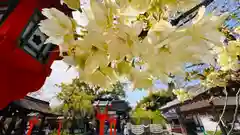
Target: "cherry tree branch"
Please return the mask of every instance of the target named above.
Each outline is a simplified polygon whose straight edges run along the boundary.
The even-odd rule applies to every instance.
[[[172,26],[173,25],[177,25],[180,21],[188,16],[192,13],[200,8],[200,7],[205,6],[206,7],[207,6],[215,0],[206,0],[204,1],[191,9],[181,15],[176,19],[171,21]]]
[[[228,133],[227,135],[230,135],[235,126],[235,122],[237,118],[238,111],[239,105],[239,101],[240,89],[239,89],[236,95],[236,106],[234,114],[231,128]]]

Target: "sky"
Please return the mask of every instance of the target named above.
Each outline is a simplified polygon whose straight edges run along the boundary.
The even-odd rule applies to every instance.
[[[59,84],[63,82],[66,83],[71,83],[72,79],[78,76],[78,72],[73,68],[72,68],[68,70],[67,71],[68,67],[69,66],[62,61],[55,61],[52,66],[52,72],[50,76],[47,79],[44,85],[38,92],[32,93],[30,95],[43,100],[48,101],[49,101],[51,106],[55,106],[59,104],[59,102],[56,98],[56,95],[59,91],[60,93],[60,88],[57,87],[56,84]],[[126,96],[127,94],[126,100],[129,101],[129,102],[131,106],[135,106],[137,101],[147,95],[147,92],[145,91],[137,91],[139,90],[132,91],[131,87],[127,87],[126,90]]]

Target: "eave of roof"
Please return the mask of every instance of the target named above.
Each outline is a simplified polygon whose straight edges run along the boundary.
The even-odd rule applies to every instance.
[[[49,105],[49,102],[44,101],[28,96],[27,96],[22,99],[17,100],[12,102],[12,104],[25,109],[29,111],[37,112],[47,115],[55,116],[54,115],[58,116],[58,114],[53,114],[55,113],[51,112],[51,109]]]
[[[202,93],[206,92],[206,88],[205,88],[199,84],[198,85],[190,86],[185,89],[192,95],[193,99],[194,98],[201,94],[204,94]],[[175,107],[179,105],[184,104],[192,100],[188,100],[184,102],[179,101],[178,99],[174,99],[174,100],[169,102],[165,105],[159,108],[160,110],[164,110]]]

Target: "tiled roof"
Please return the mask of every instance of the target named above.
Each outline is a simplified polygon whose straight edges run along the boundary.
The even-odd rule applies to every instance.
[[[51,111],[51,109],[49,105],[49,102],[44,101],[28,96],[25,97],[25,98],[18,100],[12,102],[12,104],[16,105],[22,108],[26,109],[30,111],[39,112],[47,114],[54,114]]]

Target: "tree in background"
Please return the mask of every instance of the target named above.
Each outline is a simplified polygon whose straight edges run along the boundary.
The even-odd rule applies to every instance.
[[[77,78],[73,79],[72,83],[68,84],[66,84],[62,83],[62,84],[58,86],[61,88],[61,92],[57,94],[57,99],[61,101],[63,103],[52,110],[60,114],[64,115],[65,119],[64,124],[64,128],[70,129],[70,133],[73,134],[75,126],[76,127],[81,122],[80,125],[84,125],[84,120],[85,122],[87,118],[93,117],[91,116],[95,113],[94,112],[92,104],[92,99],[93,101],[94,97],[95,92],[99,90],[99,88],[94,86],[89,85],[83,82],[79,82]],[[80,118],[81,120],[80,122],[79,120]]]
[[[102,90],[99,92],[97,97],[102,97],[107,96],[117,100],[122,99],[126,97],[126,94],[124,88],[125,84],[118,81],[117,83],[112,85],[109,89]]]
[[[172,100],[173,99],[173,95],[171,91],[166,91],[162,90],[160,91],[154,92],[149,94],[149,95],[145,97],[141,100],[140,101],[137,105],[135,109],[134,109],[132,113],[132,117],[135,119],[137,124],[138,124],[143,120],[151,120],[151,123],[156,123],[164,125],[166,123],[165,119],[159,110],[160,107],[164,105],[168,102]]]
[[[91,85],[79,80],[79,78],[76,78],[72,80],[72,83],[68,84],[63,83],[59,85],[57,85],[61,88],[61,92],[57,94],[57,98],[62,102],[61,106],[57,107],[56,110],[57,111],[62,113],[65,114],[72,110],[80,110],[81,113],[78,113],[83,117],[87,114],[91,114],[92,108],[92,101],[95,99],[100,98],[106,95],[111,95],[109,96],[117,99],[121,98],[125,98],[124,84],[119,82],[118,82],[108,89],[103,89],[97,86]],[[85,112],[87,109],[87,113]],[[86,110],[84,111],[81,110]]]
[[[166,104],[167,102],[172,101],[173,97],[172,99],[173,95],[171,91],[160,90],[162,91],[160,91],[154,92],[149,94],[149,95],[145,97],[141,100],[140,101],[137,105],[136,108],[144,108],[145,110],[149,110],[154,111],[160,109],[158,108]]]
[[[149,123],[156,124],[160,124],[164,126],[165,126],[166,122],[165,118],[164,117],[159,110],[151,111],[153,110],[146,110],[142,108],[136,108],[132,113],[131,118],[136,121],[134,122],[137,124],[141,124],[141,122],[145,121],[149,121]]]
[[[62,103],[60,106],[55,109],[55,110],[68,116],[73,117],[77,114],[81,116],[79,117],[85,117],[85,116],[90,114],[91,115],[93,111],[92,108],[92,99],[93,101],[95,97],[94,97],[99,90],[100,92],[100,88],[95,86],[90,85],[84,82],[79,81],[78,78],[74,78],[71,84],[67,84],[61,83],[63,84],[57,85],[61,88],[61,92],[57,94],[57,99],[58,99],[63,102]]]

